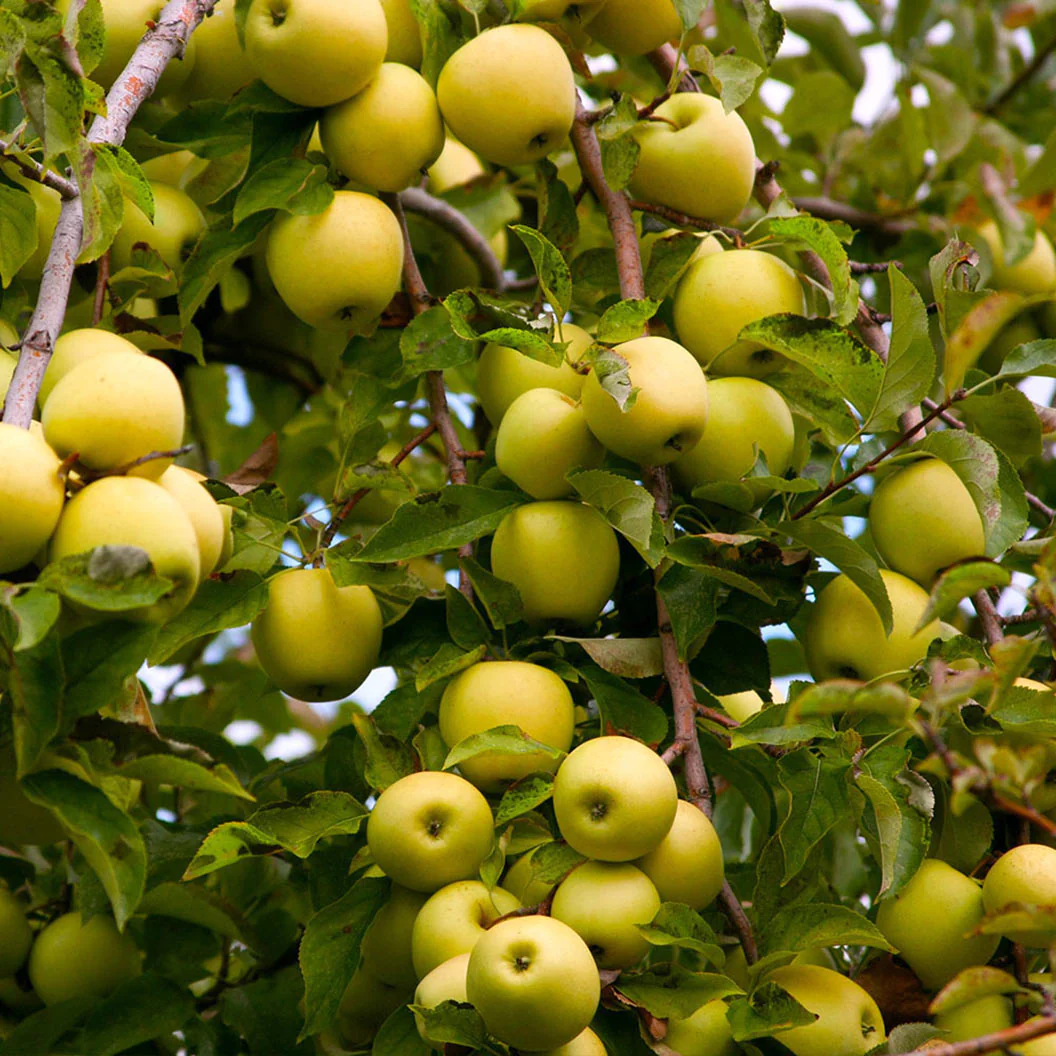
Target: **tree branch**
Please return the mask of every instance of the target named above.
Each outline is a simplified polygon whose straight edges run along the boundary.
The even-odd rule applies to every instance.
[[[20,153],[11,153],[17,150],[15,144],[0,139],[0,155],[12,161],[26,177],[47,186],[56,191],[65,199],[76,197],[78,193],[76,183],[45,167],[31,158]]]
[[[729,227],[676,211],[667,207],[633,199],[629,203],[632,210],[658,216],[669,221],[676,226],[695,229],[707,232],[716,232],[724,234],[739,246],[743,243],[743,232],[736,228]]]
[[[1044,1015],[1024,1024],[960,1042],[932,1044],[928,1047],[913,1050],[908,1056],[978,1056],[993,1052],[1007,1052],[1017,1045],[1032,1039],[1056,1033],[1056,1015]]]
[[[918,225],[913,220],[897,217],[889,217],[869,212],[824,196],[817,197],[797,197],[792,200],[797,208],[821,219],[844,221],[856,229],[867,230],[885,234],[900,235],[916,229]]]
[[[1049,58],[1056,50],[1056,35],[1048,43],[1039,48],[1033,58],[1011,82],[1008,86],[982,109],[985,114],[992,115],[996,113],[1006,105],[1023,87],[1029,83]]]
[[[1000,620],[997,614],[994,604],[985,590],[981,590],[972,595],[972,601],[980,620],[987,643],[993,645],[1002,640],[1004,636]]]
[[[740,901],[737,897],[728,881],[724,881],[719,897],[724,913],[738,935],[748,965],[754,964],[758,959],[758,949],[751,924]]]

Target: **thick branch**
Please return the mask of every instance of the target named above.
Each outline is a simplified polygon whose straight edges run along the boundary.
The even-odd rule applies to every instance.
[[[928,1047],[914,1050],[908,1056],[978,1056],[993,1052],[1008,1052],[1018,1045],[1032,1039],[1056,1033],[1056,1016],[1046,1015],[1027,1022],[1027,1023],[961,1042],[932,1044]]]
[[[15,145],[0,139],[0,154],[8,159],[19,168],[23,175],[30,179],[41,183],[58,192],[64,199],[74,197],[79,193],[76,184],[72,181],[49,169],[27,156],[20,153],[11,153],[18,150]]]
[[[679,61],[680,77],[677,87],[678,92],[699,92],[700,88],[693,75],[686,65],[684,60],[679,59],[678,51],[672,44],[666,44],[649,53],[646,57],[666,85],[670,82],[674,71],[676,61]]]

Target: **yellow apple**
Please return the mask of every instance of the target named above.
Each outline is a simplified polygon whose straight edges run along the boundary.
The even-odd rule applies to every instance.
[[[565,140],[575,119],[576,91],[572,69],[561,45],[544,30],[534,25],[514,24],[490,29],[469,41],[453,54],[442,69],[436,89],[443,118],[460,141],[487,160],[506,167],[532,164],[558,148]]]
[[[26,918],[25,911],[27,907],[5,887],[0,886],[0,976],[11,976],[20,969],[29,953],[33,940],[33,932]]]
[[[999,231],[994,221],[986,221],[978,227],[978,235],[988,246],[992,261],[992,284],[995,288],[1013,290],[1027,295],[1040,294],[1056,290],[1056,253],[1049,238],[1039,226],[1036,232],[1033,249],[1023,259],[1012,265],[1005,265],[1004,250]]]
[[[16,329],[5,320],[0,319],[0,402],[5,397],[18,360],[18,350],[13,347],[19,342],[19,335]]]
[[[502,886],[520,900],[523,905],[532,906],[541,904],[549,897],[556,885],[536,878],[532,861],[534,849],[520,856],[507,871],[502,881]]]
[[[364,937],[361,951],[364,964],[372,975],[384,984],[406,990],[412,989],[416,984],[418,977],[414,969],[412,954],[412,935],[415,919],[429,897],[425,894],[393,883],[388,901],[376,914]]]
[[[60,461],[52,449],[34,433],[10,424],[0,423],[0,574],[13,571],[26,565],[53,534],[61,514],[65,497],[64,483],[60,475]]]
[[[417,69],[422,63],[423,53],[420,29],[409,0],[380,0],[385,14],[388,33],[388,44],[384,61],[401,63]]]
[[[160,183],[183,189],[189,181],[202,172],[209,164],[208,160],[197,156],[189,150],[180,150],[153,157],[141,163],[141,168],[144,174],[151,183]],[[217,8],[213,18],[221,11]],[[143,299],[148,301],[148,305],[155,303],[147,299]],[[142,299],[136,298],[133,305]]]
[[[618,54],[636,56],[653,50],[667,42],[681,37],[683,28],[679,15],[672,0],[606,0],[596,15],[587,22],[586,31],[594,40]]]
[[[605,447],[620,457],[645,465],[662,465],[673,461],[696,446],[703,435],[708,415],[708,386],[700,366],[683,346],[663,337],[643,337],[620,345],[614,350],[628,362],[630,382],[638,391],[632,406],[624,410],[603,387],[593,370],[583,386],[582,400],[588,426]]]
[[[193,35],[195,47],[195,62],[178,95],[181,102],[207,99],[226,100],[255,79],[256,75],[251,64],[238,39],[234,5],[228,7],[221,3],[216,6],[209,17],[204,19]]]
[[[345,1048],[359,1050],[370,1042],[386,1019],[400,1007],[406,1004],[414,983],[407,987],[392,986],[377,978],[369,968],[361,962],[342,995],[335,1023],[336,1033]]]
[[[537,1055],[540,1056],[608,1056],[607,1050],[601,1040],[593,1031],[588,1028],[566,1044]]]
[[[733,1042],[731,1029],[727,1017],[727,1005],[722,999],[707,1001],[689,1017],[682,1019],[673,1018],[668,1020],[668,1030],[663,1042],[682,1056],[737,1056],[742,1050]]]
[[[435,1008],[447,1001],[452,1001],[463,1004],[467,1003],[467,975],[470,958],[470,953],[464,953],[440,965],[420,981],[414,995],[414,1005],[430,1009]],[[425,1039],[424,1023],[418,1013],[415,1013],[419,1034]],[[429,1041],[430,1047],[441,1052],[444,1048],[443,1043]]]
[[[192,524],[197,540],[200,562],[200,576],[203,580],[209,576],[217,566],[223,548],[226,528],[219,506],[206,489],[199,483],[198,475],[182,466],[170,465],[157,482],[176,499]]]
[[[1049,907],[1056,905],[1056,849],[1040,844],[1023,844],[1006,851],[990,869],[983,882],[983,901],[988,914],[994,914],[1008,906]],[[1053,933],[1044,927],[1005,932],[1011,941],[1034,947],[1048,947],[1053,941]]]
[[[329,107],[358,93],[375,77],[384,59],[388,44],[388,31],[385,12],[378,0],[357,0],[350,2],[335,0],[253,0],[248,11],[245,28],[246,55],[257,76],[276,93],[304,107]]]
[[[688,801],[680,800],[672,827],[659,845],[635,863],[654,883],[663,901],[683,903],[696,910],[703,909],[718,896],[724,882],[724,863],[721,842],[712,824],[705,814]]]
[[[493,538],[491,554],[492,573],[516,586],[523,604],[523,618],[529,622],[569,622],[577,624],[592,624],[609,599],[618,579],[620,561],[618,540],[612,528],[596,510],[580,503],[565,501],[549,501],[526,504],[511,511],[503,520]]]
[[[400,287],[404,251],[401,227],[393,214],[380,200],[359,192],[337,191],[330,206],[320,214],[304,216],[285,215],[273,222],[266,252],[268,271],[282,300],[304,323],[323,329],[360,329],[375,322]]]
[[[462,186],[487,172],[486,167],[474,153],[452,135],[448,134],[440,155],[428,169],[428,187],[432,194],[440,195],[456,187]]]
[[[205,229],[205,219],[196,203],[183,190],[165,183],[155,182],[151,184],[154,200],[154,218],[152,222],[134,203],[126,199],[122,224],[111,247],[112,270],[117,271],[131,264],[133,247],[140,243],[145,243],[156,251],[166,265],[178,274],[184,262]]]
[[[86,360],[104,352],[124,352],[142,355],[142,350],[125,338],[112,332],[96,328],[83,328],[69,331],[60,335],[56,342],[54,351],[46,369],[40,388],[39,402],[42,409],[51,392],[61,379],[74,368]]]
[[[356,95],[326,110],[319,123],[322,146],[329,159],[350,179],[381,191],[400,192],[420,179],[422,171],[436,161],[443,149],[445,132],[435,94],[427,81],[409,66],[386,61],[369,85]]]
[[[941,1039],[945,1044],[966,1041],[1011,1027],[1014,1023],[1013,1004],[1007,996],[999,994],[991,994],[934,1016],[934,1025],[947,1032]],[[1017,1045],[1016,1050],[1026,1051]]]
[[[1016,1047],[1022,1056],[1056,1056],[1056,1034],[1047,1034],[1025,1043],[1019,1043]],[[1033,1022],[1036,1020],[1029,1020],[1026,1022]]]
[[[760,695],[754,689],[738,693],[721,696],[717,698],[728,715],[739,723],[743,723],[762,710],[765,705]]]
[[[156,22],[164,6],[163,0],[102,0],[102,14],[105,27],[104,50],[101,59],[89,76],[107,91],[126,66],[138,44],[146,33],[150,22]],[[183,55],[168,63],[156,90],[159,97],[172,93],[184,83],[194,66],[196,59],[196,35],[191,37]]]

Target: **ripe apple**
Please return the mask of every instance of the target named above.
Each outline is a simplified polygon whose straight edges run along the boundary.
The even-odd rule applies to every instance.
[[[983,882],[983,901],[988,915],[1015,904],[1028,906],[1049,907],[1056,905],[1056,849],[1040,844],[1023,844],[1006,851],[990,869]],[[1034,947],[1048,947],[1053,939],[1052,932],[1042,927],[1004,933],[1011,941]]]
[[[55,229],[61,209],[62,199],[58,192],[34,179],[25,176],[14,166],[4,165],[0,170],[9,179],[23,187],[30,195],[35,205],[35,223],[37,230],[37,247],[19,271],[19,277],[35,281],[41,278],[46,263]]]
[[[389,985],[376,977],[369,967],[361,962],[342,995],[335,1023],[336,1032],[345,1049],[359,1050],[368,1045],[387,1018],[407,1002],[414,984],[407,987]]]
[[[194,32],[195,56],[194,65],[177,95],[181,102],[209,99],[226,100],[255,79],[256,74],[238,39],[234,7],[225,7],[219,3]]]
[[[422,171],[438,159],[444,146],[445,132],[435,94],[427,81],[409,66],[386,61],[369,85],[355,96],[327,109],[320,120],[319,127],[323,148],[328,157],[349,179],[383,191],[399,192],[419,180]]]
[[[182,466],[172,465],[159,477],[158,483],[176,499],[192,524],[197,540],[200,562],[200,576],[203,580],[209,576],[217,566],[224,544],[226,527],[220,507],[199,481],[199,475]]]
[[[151,184],[154,200],[154,218],[152,222],[134,203],[126,199],[122,224],[111,246],[111,264],[115,272],[131,264],[133,247],[142,242],[155,250],[167,266],[177,275],[205,228],[206,223],[200,209],[185,191],[165,183],[155,182]]]
[[[446,744],[453,747],[469,736],[503,725],[515,725],[535,740],[564,752],[571,747],[575,727],[573,699],[563,680],[552,671],[539,665],[517,661],[492,661],[474,665],[456,676],[445,689],[439,708],[439,730]],[[458,764],[464,777],[486,792],[499,792],[508,784],[536,771],[556,771],[559,762],[540,753],[512,754],[495,751],[480,754]]]
[[[970,493],[955,471],[944,460],[925,458],[888,475],[876,488],[869,509],[869,525],[873,541],[879,553],[890,567],[928,587],[941,570],[961,560],[985,555],[985,542],[982,521]]]
[[[35,433],[10,424],[0,423],[0,573],[10,572],[27,564],[52,535],[59,520],[65,498],[65,488],[60,473],[60,461],[52,449]]]
[[[1056,1056],[1056,1035],[1048,1034],[1024,1043],[1017,1044],[1016,1048],[1022,1056]],[[1034,1022],[1033,1019],[1026,1022]]]
[[[409,0],[380,0],[385,14],[388,33],[388,44],[384,61],[400,63],[416,68],[420,67],[423,57],[423,51],[420,30]]]
[[[30,953],[28,972],[34,989],[46,1006],[84,996],[101,999],[142,972],[140,953],[130,935],[119,933],[111,917],[96,915],[85,924],[77,911],[58,917],[38,934]]]
[[[640,742],[621,736],[604,736],[584,742],[566,758],[557,772],[553,793],[553,805],[561,836],[578,852],[588,857],[611,862],[628,862],[648,854],[657,848],[672,828],[678,809],[677,787],[668,767],[658,755]]]
[[[721,696],[717,698],[728,715],[739,723],[743,723],[762,710],[765,705],[760,695],[754,689],[738,693]]]
[[[605,447],[620,457],[645,465],[662,465],[673,461],[696,446],[703,435],[708,415],[708,386],[701,367],[684,347],[665,337],[643,337],[620,345],[614,350],[628,363],[630,382],[638,391],[633,405],[624,410],[603,387],[593,370],[583,386],[582,400],[588,426]]]
[[[151,453],[173,450],[182,443],[184,428],[184,402],[179,382],[166,364],[148,356],[133,356],[123,352],[101,352],[71,369],[52,389],[42,412],[43,436],[62,459],[76,453],[81,464],[98,471],[115,470]],[[157,480],[173,459],[154,458],[129,470],[129,475]]]
[[[760,250],[730,250],[704,259],[690,266],[680,282],[674,300],[675,328],[682,343],[711,373],[763,377],[785,366],[785,358],[754,342],[738,341],[739,332],[749,324],[768,316],[784,313],[805,315],[806,307],[803,290],[795,271],[774,255]]]
[[[172,186],[183,190],[188,182],[204,171],[209,164],[208,160],[197,156],[189,150],[180,150],[156,156],[141,163],[140,167],[147,178],[152,184],[156,182]],[[148,305],[156,303],[149,299],[137,298],[133,303],[133,308],[142,300],[146,300]],[[213,18],[217,16],[221,9],[216,8]],[[157,314],[156,310],[150,314]]]
[[[881,575],[891,602],[893,613],[893,629],[889,638],[885,634],[881,618],[863,591],[845,575],[839,575],[822,590],[808,618],[803,643],[810,672],[817,681],[840,678],[869,681],[907,669],[924,657],[930,643],[939,633],[938,621],[933,621],[917,632],[916,628],[928,605],[928,594],[913,581],[896,572],[881,570]]]
[[[716,999],[705,1003],[690,1016],[684,1019],[671,1018],[668,1022],[668,1030],[663,1042],[682,1056],[737,1056],[742,1050],[733,1042],[731,1029],[727,1017],[727,1005],[722,999]]]
[[[576,371],[573,366],[582,354],[594,344],[590,333],[573,324],[564,323],[555,339],[568,345],[565,351],[565,361],[558,367],[553,367],[525,355],[512,348],[491,343],[487,344],[479,359],[477,369],[477,392],[480,403],[493,426],[498,427],[508,409],[518,397],[531,390],[542,388],[554,389],[576,399],[580,397],[586,376]]]
[[[513,1047],[533,1051],[563,1046],[578,1036],[592,1021],[600,1000],[600,984],[597,968],[589,949],[570,927],[551,917],[535,916],[505,920],[492,927],[479,939],[470,956],[467,978],[467,998],[480,1014],[489,1032]]]
[[[554,889],[554,884],[536,878],[532,863],[533,849],[520,856],[508,869],[500,885],[514,895],[524,906],[534,906],[543,903],[550,895]]]
[[[104,48],[101,59],[89,75],[107,91],[129,62],[135,49],[147,31],[149,22],[156,22],[164,6],[163,0],[102,0],[102,14],[105,27]],[[196,62],[196,34],[190,38],[184,54],[166,65],[156,92],[158,98],[173,93],[185,82]]]
[[[52,390],[72,369],[88,359],[105,352],[122,352],[142,355],[142,350],[132,342],[115,333],[97,328],[80,328],[64,333],[57,339],[53,353],[44,374],[38,399],[43,408]]]
[[[680,485],[688,492],[703,484],[719,482],[738,482],[752,471],[760,452],[765,456],[769,474],[783,477],[792,463],[795,440],[795,428],[792,414],[780,393],[763,382],[747,377],[720,377],[708,383],[709,409],[703,438],[692,450],[682,455],[673,465],[674,474]],[[749,478],[744,481],[760,503],[771,495],[770,489]]]
[[[257,76],[276,93],[293,102],[305,107],[328,107],[351,97],[363,89],[376,75],[384,59],[388,44],[388,31],[385,12],[378,0],[357,0],[353,3],[334,3],[329,0],[252,0],[244,26],[246,54]]]
[[[452,1001],[462,1004],[467,1003],[467,975],[470,958],[470,953],[464,953],[440,965],[421,980],[415,992],[413,1001],[414,1005],[430,1009],[435,1008],[447,1001]],[[425,1039],[424,1023],[418,1013],[415,1013],[419,1034]],[[441,1052],[445,1046],[438,1042],[428,1042],[433,1049]]]
[[[966,1041],[1008,1028],[1014,1024],[1013,1002],[1003,994],[991,994],[942,1013],[937,1013],[934,1018],[934,1025],[948,1032],[941,1040],[947,1043]]]
[[[25,916],[25,905],[5,887],[0,886],[0,976],[10,976],[19,970],[26,959],[33,941],[33,932]]]
[[[591,861],[580,865],[557,887],[550,915],[570,926],[587,944],[602,969],[627,969],[640,962],[651,947],[636,926],[650,924],[661,906],[661,897],[647,875],[632,864]]]
[[[977,234],[988,247],[992,262],[992,284],[995,288],[1012,290],[1028,295],[1044,293],[1056,290],[1056,253],[1049,238],[1039,226],[1035,235],[1034,246],[1025,258],[1012,265],[1005,265],[1003,246],[998,228],[994,222],[988,220],[979,226]]]
[[[262,668],[283,692],[304,701],[319,702],[343,699],[356,690],[377,664],[382,638],[383,616],[371,588],[360,585],[337,587],[327,568],[286,570],[269,581],[269,599],[265,610],[252,622],[251,637]]]
[[[881,902],[877,913],[877,926],[929,990],[938,990],[965,968],[988,963],[1001,939],[995,935],[969,935],[979,924],[984,914],[983,895],[979,884],[943,861],[928,858],[896,897]]]
[[[564,621],[579,624],[592,624],[609,599],[619,575],[619,545],[614,531],[597,511],[583,504],[569,501],[550,501],[526,504],[511,511],[503,520],[493,538],[491,560],[493,574],[517,586],[522,601],[524,618],[527,622]]]
[[[475,154],[451,134],[447,134],[441,154],[427,170],[428,188],[434,195],[440,195],[453,188],[462,186],[489,171]]]
[[[19,342],[19,335],[15,328],[5,320],[0,319],[0,401],[2,401],[5,397],[18,360],[18,350],[13,348]]]
[[[672,0],[606,0],[596,15],[587,22],[586,29],[591,38],[618,54],[632,56],[643,55],[667,42],[682,37],[683,25]]]
[[[447,885],[434,893],[420,910],[414,924],[412,936],[412,954],[414,969],[420,980],[441,964],[458,955],[471,952],[479,939],[496,920],[521,907],[519,900],[501,887],[490,890],[480,881],[464,880]]]
[[[376,914],[364,937],[361,950],[363,963],[374,977],[384,984],[404,990],[410,990],[417,984],[418,976],[414,969],[412,954],[412,933],[416,917],[428,898],[426,894],[393,883],[388,901]]]
[[[862,1056],[885,1040],[885,1029],[880,1011],[872,997],[854,981],[830,969],[806,965],[788,965],[772,972],[766,978],[782,987],[809,1011],[820,1017],[814,1023],[782,1032],[776,1037],[796,1056]]]
[[[447,61],[437,82],[437,96],[445,121],[460,141],[487,160],[508,167],[533,164],[562,145],[573,125],[576,102],[576,90],[572,69],[561,45],[546,31],[534,25],[514,24],[488,29],[458,49]]]
[[[566,1044],[537,1055],[538,1056],[608,1056],[607,1050],[597,1035],[588,1028]]]
[[[272,224],[266,251],[268,271],[281,298],[296,315],[309,325],[323,329],[361,329],[379,317],[400,287],[404,252],[401,228],[393,213],[378,199],[358,192],[337,190],[329,207],[318,215],[283,215]]]
[[[493,819],[487,800],[472,784],[457,775],[433,771],[412,774],[397,781],[380,794],[369,818],[367,830],[368,845],[377,864],[397,883],[416,891],[432,892],[453,882],[475,877],[481,864],[491,851],[494,840]]]
[[[635,863],[655,885],[663,901],[683,903],[698,911],[710,904],[720,892],[724,879],[724,864],[721,842],[710,820],[693,804],[680,799],[672,827],[659,845]]]

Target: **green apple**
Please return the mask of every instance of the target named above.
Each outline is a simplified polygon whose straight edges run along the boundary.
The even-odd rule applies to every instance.
[[[934,1016],[934,1025],[947,1032],[941,1039],[945,1044],[966,1041],[1013,1026],[1014,1014],[1012,1002],[1006,995],[991,994]],[[1017,1050],[1026,1052],[1017,1045]]]
[[[669,769],[659,755],[640,742],[624,736],[603,736],[584,742],[567,757],[557,772],[553,793],[553,805],[561,836],[578,852],[588,857],[611,862],[628,862],[646,855],[658,848],[673,826],[678,808],[677,787]]]
[[[420,981],[414,995],[414,1005],[430,1009],[435,1008],[447,1001],[452,1001],[462,1004],[467,1003],[467,975],[470,958],[470,953],[464,953],[440,965]],[[416,1011],[415,1017],[420,1035],[425,1039],[424,1023]],[[427,1042],[434,1050],[443,1051],[445,1044],[438,1042]]]
[[[182,610],[190,600],[199,582],[200,560],[194,528],[178,502],[169,492],[152,481],[130,476],[113,476],[99,479],[81,490],[65,505],[49,547],[49,559],[54,562],[104,545],[138,547],[147,553],[156,572],[174,583],[170,592],[153,605],[122,612],[120,618],[151,623],[163,623]]]
[[[220,507],[200,482],[200,474],[181,466],[170,465],[157,482],[176,499],[192,524],[197,540],[200,562],[200,576],[204,581],[217,567],[223,548],[226,528]]]
[[[251,636],[258,658],[266,674],[285,693],[304,701],[317,702],[344,699],[357,689],[376,666],[382,640],[383,616],[371,588],[361,585],[337,587],[328,569],[322,568],[289,569],[270,579],[268,605],[252,623]]]
[[[983,884],[983,900],[987,914],[994,914],[1009,906],[1050,907],[1056,905],[1056,849],[1040,844],[1023,844],[1006,851],[989,870]],[[1034,929],[1014,930],[1004,933],[1011,941],[1034,947],[1049,947],[1054,937],[1051,931],[1043,927]]]
[[[727,1005],[722,999],[707,1001],[689,1017],[682,1019],[673,1018],[668,1020],[668,1029],[663,1043],[683,1056],[738,1056],[741,1050],[733,1041],[731,1028],[727,1019]]]
[[[678,483],[688,492],[701,485],[720,482],[738,482],[753,470],[760,453],[765,457],[769,474],[783,478],[792,463],[795,440],[795,428],[792,414],[780,393],[763,382],[748,377],[721,377],[711,381],[708,386],[709,406],[707,421],[701,441],[672,465]],[[763,502],[771,495],[771,489],[749,478],[745,482],[754,494],[757,502]]]
[[[62,201],[61,195],[53,189],[24,175],[14,166],[4,165],[0,171],[11,180],[21,186],[30,194],[35,206],[35,223],[37,231],[37,247],[19,270],[19,277],[35,281],[40,279],[47,261],[56,225],[61,211]]]
[[[345,1047],[356,1050],[368,1044],[388,1017],[407,1001],[414,983],[407,987],[392,986],[377,978],[367,966],[361,962],[342,995],[335,1022],[336,1033]]]
[[[576,89],[572,69],[561,45],[546,31],[534,25],[514,24],[488,29],[458,49],[443,66],[437,85],[437,96],[446,123],[460,141],[493,164],[509,167],[533,164],[562,145],[572,128],[576,104]]]
[[[607,1050],[598,1036],[588,1028],[566,1044],[536,1055],[539,1056],[608,1056]]]
[[[153,222],[132,202],[126,198],[122,223],[111,247],[111,265],[115,272],[132,264],[133,246],[143,242],[156,251],[166,265],[177,275],[206,227],[205,219],[196,203],[185,191],[165,183],[155,182],[151,184],[154,201],[154,217]]]
[[[20,969],[29,953],[33,940],[33,932],[25,915],[26,908],[20,899],[13,894],[5,887],[0,886],[0,976],[11,976]]]
[[[197,156],[189,150],[180,150],[153,157],[141,163],[141,169],[150,182],[164,184],[183,189],[189,181],[202,172],[209,164],[208,160]],[[221,11],[217,8],[213,18]]]
[[[79,913],[71,912],[56,919],[39,933],[31,949],[28,971],[34,989],[43,1002],[49,1006],[76,998],[103,999],[124,983],[138,976],[142,971],[140,953],[130,935],[120,933],[111,918],[97,914],[84,924]]]
[[[985,541],[982,520],[969,491],[955,471],[945,462],[936,458],[925,458],[890,474],[876,488],[869,507],[869,527],[876,549],[890,567],[928,587],[942,569],[966,559],[985,556]]]
[[[433,892],[455,881],[473,878],[492,849],[494,841],[493,819],[487,800],[472,784],[455,774],[432,771],[412,774],[397,781],[380,794],[369,818],[367,829],[368,844],[375,861],[393,881],[416,891]]]
[[[1026,257],[1011,265],[1006,265],[1003,245],[997,225],[992,221],[986,221],[978,227],[978,236],[989,247],[992,263],[992,284],[995,288],[1011,290],[1028,295],[1041,294],[1056,290],[1056,252],[1051,241],[1039,225],[1033,247]]]
[[[637,926],[651,923],[661,905],[661,898],[649,877],[635,866],[627,863],[590,861],[578,866],[558,887],[552,903],[551,916],[570,926],[587,944],[602,969],[627,969],[637,964],[651,948]]]
[[[708,415],[708,385],[701,367],[684,347],[664,337],[643,337],[617,346],[615,352],[628,363],[630,383],[638,391],[632,406],[624,410],[603,387],[595,371],[591,372],[584,383],[582,400],[588,426],[605,447],[620,457],[645,465],[662,465],[673,461],[696,446],[703,435]]]
[[[761,251],[744,249],[707,257],[691,266],[680,281],[674,300],[674,324],[681,343],[713,374],[763,377],[785,366],[785,358],[753,342],[737,340],[743,327],[763,318],[780,313],[805,314],[806,308],[803,290],[795,271],[774,255]]]
[[[0,574],[13,571],[26,565],[48,541],[58,524],[65,498],[64,484],[60,472],[61,463],[53,450],[35,433],[10,424],[0,423]]]
[[[556,21],[565,16],[569,9],[574,7],[582,18],[585,13],[579,9],[591,9],[596,7],[605,0],[523,0],[517,17],[523,21]]]
[[[790,965],[778,969],[766,976],[766,981],[778,984],[818,1018],[813,1024],[793,1028],[778,1035],[779,1040],[796,1056],[862,1056],[886,1040],[883,1019],[874,999],[856,982],[830,969],[805,965]]]
[[[13,746],[0,747],[0,801],[5,807],[0,813],[0,845],[8,847],[19,847],[23,845],[49,845],[65,838],[65,833],[54,814],[49,810],[34,803],[27,798],[18,779]]]
[[[766,706],[760,695],[754,689],[738,693],[721,696],[717,698],[728,715],[739,723],[743,723],[762,710]]]
[[[423,51],[420,29],[409,0],[380,0],[385,14],[388,33],[388,43],[384,61],[401,63],[417,69],[422,63]]]
[[[30,985],[24,985],[21,977],[0,978],[0,1005],[19,1017],[27,1015],[44,1007],[42,1002]]]
[[[502,881],[501,886],[518,898],[524,906],[534,906],[543,903],[554,890],[554,884],[537,878],[532,863],[532,859],[535,849],[522,855],[509,867]]]
[[[433,89],[421,75],[407,65],[386,61],[369,85],[356,95],[327,109],[319,122],[322,146],[329,159],[350,179],[381,191],[398,192],[418,181],[423,171],[440,157],[445,141],[444,126]]]
[[[1000,938],[995,935],[971,935],[984,916],[983,895],[979,884],[943,861],[928,858],[896,897],[881,901],[877,915],[877,926],[929,990],[939,990],[964,968],[987,963],[996,951]]]
[[[272,224],[266,251],[268,271],[282,300],[305,323],[323,329],[355,329],[369,326],[380,316],[400,287],[404,251],[401,227],[392,212],[378,199],[358,192],[337,191],[328,209],[316,215],[284,215]]]
[[[493,926],[479,939],[470,956],[467,978],[467,999],[479,1012],[490,1034],[521,1050],[537,1051],[560,1047],[577,1037],[592,1021],[600,999],[600,982],[595,961],[585,943],[570,927],[551,917],[535,916],[506,920]]]
[[[412,935],[415,919],[428,898],[427,894],[393,884],[388,900],[375,916],[364,937],[361,950],[363,961],[370,973],[382,983],[405,990],[413,989],[419,978],[414,969],[412,954]]]
[[[479,880],[464,880],[447,885],[434,893],[423,906],[415,920],[412,936],[412,955],[414,970],[420,980],[441,964],[463,953],[470,953],[480,938],[496,920],[521,907],[520,900],[499,886],[491,890]]]
[[[385,57],[388,44],[388,31],[385,12],[378,0],[357,0],[353,3],[335,3],[330,0],[252,0],[246,17],[245,32],[246,55],[257,76],[276,93],[293,102],[305,107],[327,107],[348,99],[366,87],[376,75]]]
[[[705,814],[689,802],[680,799],[672,827],[659,845],[635,863],[654,883],[663,901],[683,903],[696,910],[703,909],[718,896],[724,881],[724,863],[721,842],[712,824]]]
[[[18,360],[18,350],[13,347],[19,342],[19,335],[16,329],[5,320],[0,319],[0,402],[5,397]]]
[[[163,0],[102,0],[102,15],[105,28],[103,55],[91,73],[92,80],[108,90],[126,66],[151,23],[157,21],[164,6]],[[156,92],[159,97],[173,93],[184,83],[194,66],[196,59],[196,35],[192,35],[183,55],[168,63],[164,70]]]
[[[518,397],[531,390],[541,388],[554,389],[578,400],[583,389],[585,376],[574,369],[573,365],[585,351],[593,345],[593,339],[588,332],[573,324],[564,323],[554,339],[566,344],[565,361],[559,367],[553,367],[508,347],[489,343],[479,358],[477,372],[477,392],[480,403],[493,426],[498,427],[508,409]]]
[[[735,112],[727,113],[718,98],[698,93],[678,93],[658,107],[653,118],[639,123],[633,133],[640,149],[639,161],[629,186],[634,197],[709,221],[724,224],[734,221],[748,204],[755,181],[755,150],[752,137],[742,118]]]
[[[500,471],[534,498],[541,500],[563,498],[573,493],[574,487],[565,477],[571,470],[579,468],[597,468],[604,461],[604,449],[589,430],[582,406],[571,397],[555,389],[540,388],[528,391],[517,398],[502,419],[496,438],[495,458]]]
[[[498,726],[515,725],[535,740],[566,753],[571,746],[575,727],[573,700],[565,682],[554,672],[539,665],[517,661],[492,661],[474,665],[456,676],[444,690],[439,709],[439,730],[446,744],[451,748],[466,738]],[[552,772],[557,769],[558,761],[540,753],[516,754],[493,751],[474,756],[458,765],[464,777],[486,792],[498,792],[514,781],[538,771]]]
[[[53,354],[44,373],[39,395],[40,407],[44,406],[52,390],[73,368],[103,352],[121,352],[142,355],[142,350],[132,342],[117,334],[97,328],[82,328],[68,331],[60,335],[56,342]]]
[[[596,15],[587,22],[587,33],[596,41],[618,54],[632,56],[643,55],[667,42],[681,37],[683,30],[681,20],[672,0],[606,0]]]
[[[899,573],[880,570],[893,609],[893,628],[890,637],[886,636],[880,616],[864,592],[845,575],[839,575],[822,590],[808,618],[803,643],[810,672],[817,681],[840,678],[869,681],[907,669],[925,657],[930,642],[939,634],[938,621],[932,621],[918,631],[917,627],[927,608],[928,594],[917,584]]]
[[[569,501],[549,501],[526,504],[511,511],[501,523],[493,538],[491,560],[493,574],[517,586],[523,605],[523,618],[529,622],[568,622],[578,624],[592,624],[609,599],[618,579],[620,561],[618,541],[614,531],[597,511],[583,504]]]
[[[209,99],[226,100],[255,79],[256,74],[239,41],[236,25],[235,7],[218,4],[194,32],[195,62],[177,96],[181,102]]]
[[[1025,1043],[1016,1044],[1016,1048],[1021,1056],[1056,1056],[1056,1034],[1047,1034]],[[1026,1022],[1033,1022],[1036,1020],[1029,1020]]]

